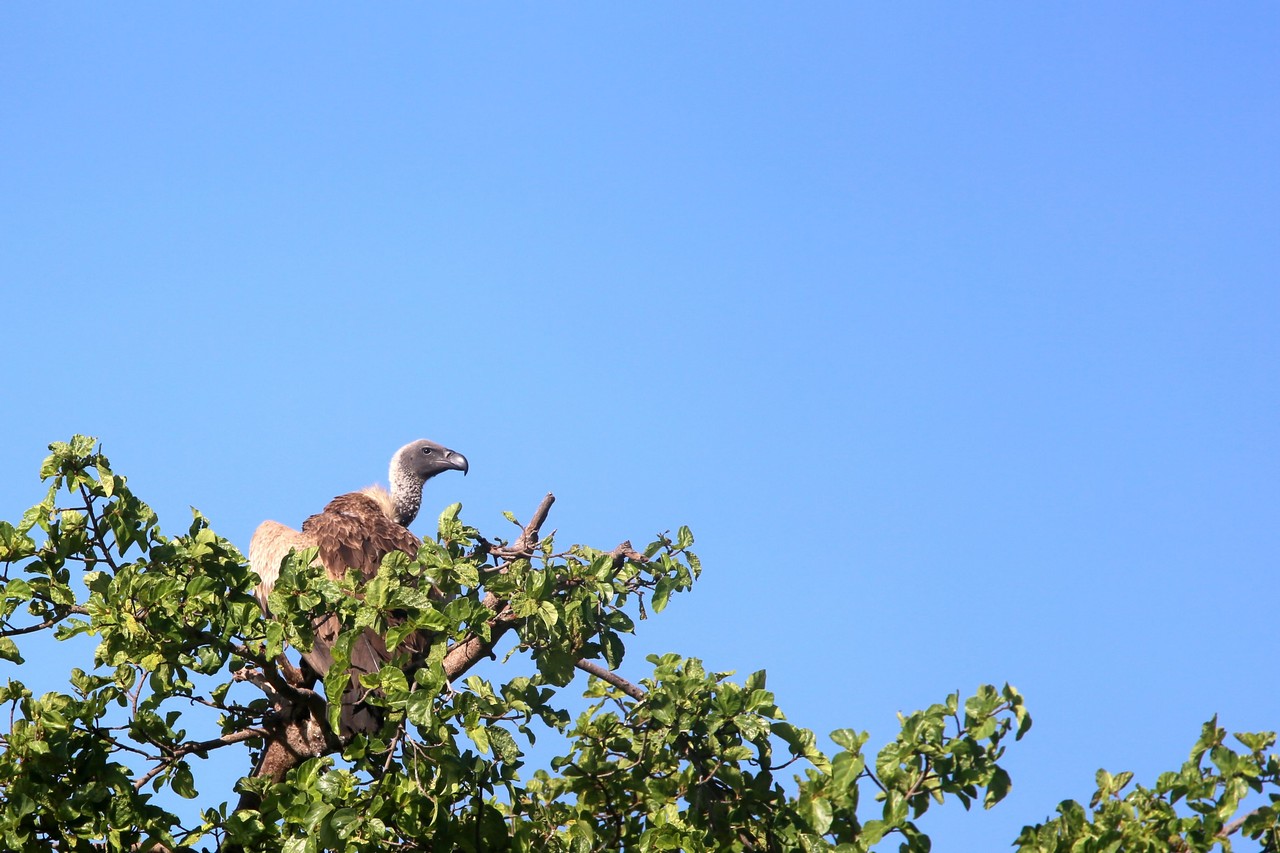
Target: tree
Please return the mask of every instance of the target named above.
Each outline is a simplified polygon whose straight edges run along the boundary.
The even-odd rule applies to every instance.
[[[46,632],[74,651],[96,641],[91,658],[70,670],[68,689],[38,696],[13,677],[0,690],[0,704],[11,708],[0,761],[0,845],[7,849],[494,850],[870,850],[880,844],[927,852],[931,842],[916,823],[931,806],[951,799],[991,808],[1011,789],[1000,761],[1008,740],[1026,734],[1032,721],[1016,689],[983,686],[963,701],[958,693],[901,719],[900,735],[869,761],[866,734],[847,728],[830,733],[838,751],[825,755],[814,733],[786,721],[760,671],[739,683],[689,657],[649,657],[650,673],[636,686],[613,673],[625,658],[622,637],[692,584],[701,570],[688,529],[659,536],[639,553],[627,541],[608,551],[577,545],[561,550],[540,530],[552,503],[549,495],[512,543],[484,538],[449,506],[415,561],[392,553],[369,584],[331,582],[305,552],[290,557],[271,597],[273,619],[264,619],[251,591],[257,580],[234,545],[216,535],[198,511],[185,534],[169,537],[89,437],[54,444],[40,471],[48,493],[15,524],[0,521],[0,564],[4,567],[0,657],[19,670],[25,665],[21,645]],[[1216,721],[1208,724],[1187,766],[1121,798],[1129,776],[1101,774],[1091,813],[1069,801],[1052,822],[1026,829],[1016,843],[1022,851],[1209,849],[1240,833],[1276,851],[1277,762],[1272,734],[1238,735],[1247,752],[1233,753]],[[436,637],[426,656],[400,657],[362,682],[388,713],[381,732],[342,739],[324,694],[337,695],[346,683],[344,649],[367,626],[386,634],[389,649],[410,632],[427,629]],[[325,685],[312,684],[289,661],[290,649],[307,649],[314,614],[340,612],[344,626]],[[244,763],[236,792],[211,790],[195,780],[205,758],[230,752]],[[550,729],[567,737],[567,752],[543,771],[522,775],[522,747]],[[504,637],[530,674],[515,675],[492,655]],[[584,669],[586,709],[570,718],[567,689]],[[1271,803],[1234,818],[1248,791],[1271,791]],[[200,800],[196,819],[182,819],[164,802]]]

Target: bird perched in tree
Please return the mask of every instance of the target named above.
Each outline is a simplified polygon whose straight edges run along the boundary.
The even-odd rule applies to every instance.
[[[316,547],[318,561],[334,581],[343,578],[349,568],[356,569],[366,582],[375,575],[385,555],[398,550],[414,558],[421,542],[408,528],[419,511],[425,482],[445,470],[469,471],[465,456],[428,440],[417,440],[401,448],[392,456],[389,473],[390,491],[377,486],[335,497],[322,511],[304,520],[300,531],[274,521],[265,521],[256,529],[250,544],[250,564],[261,580],[255,592],[266,614],[268,597],[279,575],[281,563],[290,551]],[[376,673],[390,657],[382,637],[367,628],[351,647],[350,685],[342,697],[341,733],[345,737],[357,732],[374,732],[381,726],[381,709],[363,702],[366,690],[358,681],[361,674]],[[315,620],[313,648],[302,656],[308,667],[323,679],[333,664],[331,649],[342,626],[333,614]]]

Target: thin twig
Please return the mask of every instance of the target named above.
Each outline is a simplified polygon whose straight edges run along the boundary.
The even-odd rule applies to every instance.
[[[95,542],[101,550],[104,560],[116,574],[120,569],[110,553],[110,547],[105,541],[101,527],[101,523],[93,508],[93,497],[89,494],[85,485],[81,483],[78,489],[85,501],[85,508],[95,534]]]
[[[405,732],[405,720],[401,719],[393,739],[387,750],[387,756],[382,769],[382,777],[386,777],[395,754],[396,749]]]

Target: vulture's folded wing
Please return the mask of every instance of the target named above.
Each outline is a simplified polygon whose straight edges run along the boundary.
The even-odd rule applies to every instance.
[[[362,493],[349,493],[334,498],[322,512],[308,518],[302,525],[303,532],[310,535],[318,546],[320,559],[333,579],[341,579],[349,568],[356,569],[365,580],[372,578],[377,572],[383,558],[393,551],[401,551],[414,558],[421,544],[417,537],[405,528],[388,518],[377,501]]]

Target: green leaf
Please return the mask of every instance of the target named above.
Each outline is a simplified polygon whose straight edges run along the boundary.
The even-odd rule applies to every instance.
[[[868,847],[877,843],[887,834],[891,827],[883,821],[879,820],[869,820],[863,824],[862,831],[859,840]]]
[[[657,581],[653,590],[651,600],[651,608],[657,614],[666,608],[672,589],[672,583],[668,578],[664,577]]]
[[[194,799],[197,794],[191,769],[186,762],[179,762],[174,769],[171,781],[171,786],[174,792],[185,799]]]
[[[543,601],[538,603],[538,614],[539,618],[548,629],[553,629],[559,620],[559,613],[556,605],[549,601]]]
[[[491,749],[488,730],[486,726],[475,726],[466,729],[467,734],[482,753],[488,754]]]
[[[104,462],[100,461],[95,467],[99,477],[99,483],[103,492],[106,497],[110,497],[114,494],[115,483],[114,478],[111,472]]]
[[[1007,772],[1003,768],[996,766],[987,787],[983,802],[984,808],[989,809],[1006,797],[1011,788],[1011,780]]]
[[[12,562],[28,558],[35,553],[35,542],[8,522],[0,521],[0,562]],[[10,589],[18,579],[9,581]]]
[[[616,634],[608,633],[601,636],[601,644],[606,664],[610,670],[617,670],[623,661],[625,648],[620,638]]]
[[[605,619],[605,624],[614,631],[622,633],[635,634],[635,625],[632,619],[624,612],[619,610],[609,613]]]
[[[74,434],[69,445],[69,450],[70,454],[81,457],[93,454],[95,447],[98,442],[95,437],[78,434]]]
[[[517,760],[520,755],[520,751],[514,738],[507,730],[500,726],[490,724],[487,728],[490,744],[494,751],[495,757],[500,760],[509,762]]]
[[[340,839],[346,839],[350,837],[359,821],[359,816],[353,808],[342,808],[335,811],[330,819],[330,826]]]
[[[451,567],[458,584],[463,587],[473,589],[479,586],[479,570],[475,565],[460,560]]]
[[[853,729],[843,728],[831,732],[830,737],[833,742],[842,747],[853,752],[859,752],[865,744],[869,738],[869,733],[865,732],[859,732]]]
[[[833,818],[833,811],[830,803],[826,798],[818,797],[808,797],[802,796],[799,805],[801,813],[815,834],[824,835],[830,828]]]
[[[1276,741],[1276,734],[1272,732],[1246,733],[1243,732],[1239,733],[1235,733],[1234,737],[1251,752],[1261,752],[1271,747]]]
[[[25,663],[16,644],[12,638],[8,637],[0,637],[0,659],[8,660],[18,664]]]
[[[901,826],[907,819],[909,812],[909,804],[900,791],[890,790],[887,794],[883,808],[883,818],[886,823],[893,827]]]
[[[450,527],[457,522],[457,519],[462,507],[461,502],[456,502],[446,507],[440,514],[438,518],[438,529],[441,536],[445,536]]]
[[[427,727],[432,725],[434,701],[436,695],[433,691],[423,690],[415,690],[410,695],[406,707],[406,717],[411,724],[422,727]]]
[[[851,752],[841,752],[836,755],[832,761],[832,781],[837,790],[846,790],[855,788],[859,776],[865,767],[865,757]]]
[[[365,602],[371,606],[380,609],[386,609],[390,593],[391,580],[387,575],[380,572],[366,584],[364,588]],[[400,553],[401,558],[405,556]]]
[[[362,685],[379,689],[383,692],[388,702],[402,702],[408,699],[409,693],[408,681],[404,671],[394,665],[383,665],[377,674],[361,676],[360,681]]]

